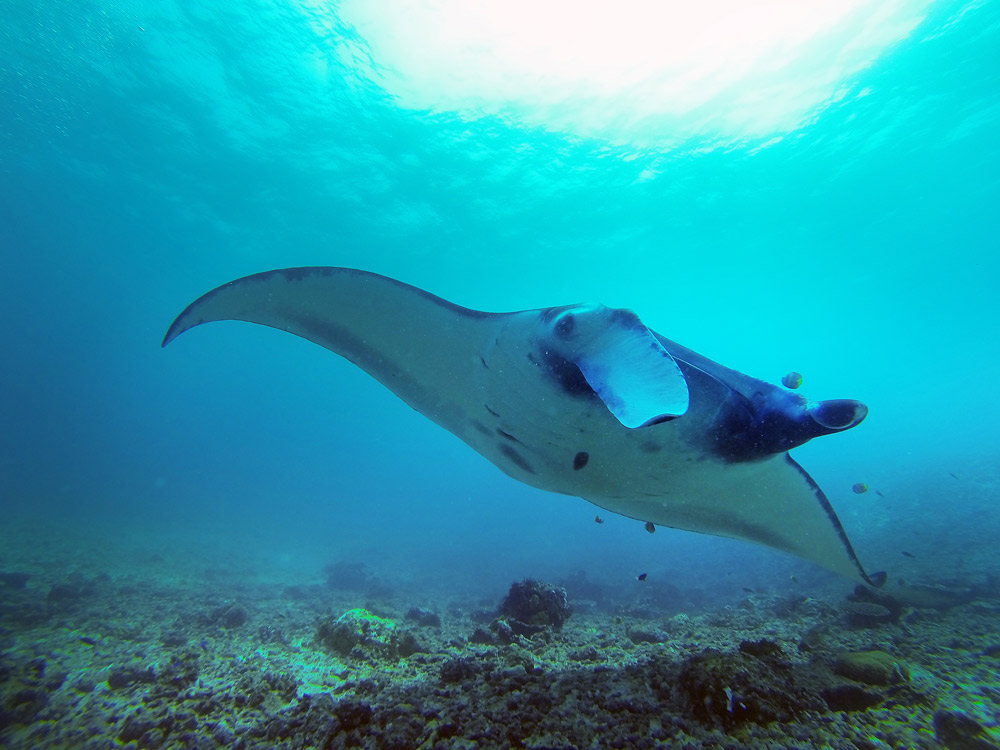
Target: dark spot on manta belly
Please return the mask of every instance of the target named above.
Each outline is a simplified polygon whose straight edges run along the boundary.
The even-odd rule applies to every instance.
[[[662,450],[662,445],[651,440],[647,440],[639,444],[639,449],[646,453],[656,453]]]
[[[500,444],[499,449],[510,461],[527,473],[534,474],[536,473],[532,466],[514,449],[510,445],[504,444]]]
[[[519,439],[512,435],[497,427],[496,432],[501,436],[510,441],[524,444]]]
[[[490,408],[488,405],[484,404],[484,408],[492,415],[499,418],[500,416],[497,412]]]
[[[575,454],[573,461],[573,466],[574,470],[579,470],[585,467],[589,460],[589,454],[583,450]]]
[[[471,424],[476,430],[485,435],[493,435],[490,429],[482,423],[477,420],[471,420]]]

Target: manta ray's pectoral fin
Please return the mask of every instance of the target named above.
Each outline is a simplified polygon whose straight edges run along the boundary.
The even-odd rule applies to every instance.
[[[688,410],[689,398],[687,382],[677,363],[635,313],[625,310],[608,308],[601,305],[578,305],[560,313],[552,322],[556,346],[577,366],[592,389],[621,424],[632,429],[659,423],[682,415]]]

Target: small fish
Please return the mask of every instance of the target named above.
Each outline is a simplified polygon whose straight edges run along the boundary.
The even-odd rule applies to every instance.
[[[868,491],[869,487],[866,483],[862,482],[857,482],[852,487],[852,491],[856,494],[862,494]]]
[[[905,551],[901,551],[901,554],[907,557],[912,558],[917,557],[913,554],[909,552]]]
[[[598,524],[602,524],[604,523],[604,519],[600,515],[596,515],[594,521]]]
[[[781,379],[781,384],[790,389],[795,389],[799,388],[803,380],[803,376],[797,372],[790,372]]]
[[[743,587],[742,589],[745,593],[752,594],[756,592],[751,588],[747,587]]]
[[[651,522],[646,522],[645,526],[645,530],[650,533],[654,533],[655,531],[655,525]]]
[[[648,573],[642,573],[637,576],[637,580],[641,582],[645,581],[647,577]]]
[[[957,480],[959,479],[955,473],[949,472],[949,476]]]
[[[876,495],[877,495],[882,498],[885,498],[885,496],[881,491],[877,490],[875,490]]]

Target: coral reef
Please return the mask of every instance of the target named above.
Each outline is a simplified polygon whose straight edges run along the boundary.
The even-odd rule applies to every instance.
[[[567,748],[571,747],[772,749],[778,747],[967,749],[997,748],[994,726],[1000,692],[996,622],[1000,601],[981,592],[971,601],[933,608],[855,592],[849,605],[878,621],[850,622],[838,600],[750,589],[721,604],[678,612],[672,587],[637,583],[602,592],[582,575],[571,577],[579,588],[601,598],[571,616],[565,590],[529,579],[513,584],[508,592],[461,594],[399,586],[394,596],[365,584],[363,589],[290,581],[254,583],[239,569],[218,568],[199,585],[86,571],[21,566],[30,577],[0,585],[0,745],[11,748],[70,747],[86,750],[119,746],[132,750],[166,747],[296,750],[300,748]]]

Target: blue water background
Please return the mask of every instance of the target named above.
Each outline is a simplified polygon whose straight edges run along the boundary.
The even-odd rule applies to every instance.
[[[261,569],[296,578],[338,559],[361,560],[399,580],[476,587],[491,595],[522,574],[556,577],[576,569],[624,582],[642,570],[706,586],[834,580],[814,567],[753,546],[665,530],[649,536],[637,522],[611,517],[594,525],[594,506],[519,485],[345,361],[312,344],[262,327],[226,322],[197,329],[163,350],[159,342],[176,313],[207,289],[246,274],[285,266],[334,265],[367,269],[409,282],[467,307],[499,311],[591,301],[632,308],[655,330],[729,366],[774,382],[797,369],[811,398],[861,398],[872,410],[861,428],[813,442],[794,454],[828,492],[867,567],[910,578],[944,579],[996,570],[1000,488],[997,377],[1000,372],[1000,3],[939,2],[916,31],[849,83],[873,93],[831,105],[810,125],[770,146],[637,151],[486,116],[478,120],[406,110],[343,62],[322,84],[295,65],[296,50],[353,36],[345,26],[321,41],[299,8],[261,1],[140,4],[48,1],[6,3],[0,13],[0,315],[3,333],[0,398],[0,510],[46,546],[58,530],[69,560],[74,541],[122,540],[196,558],[208,547],[252,556]],[[884,493],[852,494],[859,480]]]

